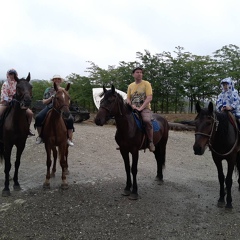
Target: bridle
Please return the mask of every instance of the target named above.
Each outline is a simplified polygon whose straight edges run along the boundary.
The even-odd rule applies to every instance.
[[[114,102],[113,103],[112,105],[111,103],[111,108],[109,108],[105,106],[101,106],[101,103],[99,109],[101,109],[101,108],[106,110],[110,115],[111,117],[112,110],[116,103],[117,101],[117,105],[119,110],[119,112],[122,117],[122,112],[120,106],[119,101],[116,100],[120,99],[118,97],[118,95],[114,94],[115,98]],[[100,100],[102,101],[105,99]]]
[[[237,135],[235,142],[232,148],[226,153],[222,154],[217,152],[213,147],[211,143],[212,135],[213,137],[214,128],[215,126],[215,133],[218,129],[219,122],[218,120],[215,113],[212,114],[214,115],[210,117],[213,119],[212,127],[210,133],[211,134],[208,134],[200,132],[196,132],[195,135],[195,136],[197,135],[201,135],[209,138],[208,143],[208,145],[211,151],[212,151],[218,155],[221,156],[226,156],[230,154],[235,148],[238,142],[238,131],[236,135]],[[235,128],[237,129],[236,122],[235,124]]]
[[[52,109],[54,110],[61,115],[62,115],[62,113],[61,109],[64,107],[69,107],[69,105],[65,104],[63,104],[59,107],[58,108],[54,107],[54,102],[56,99],[55,95],[52,99],[52,103],[53,105]],[[65,92],[64,94],[66,94]]]

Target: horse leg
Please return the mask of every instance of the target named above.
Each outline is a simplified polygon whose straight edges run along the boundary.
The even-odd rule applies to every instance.
[[[137,200],[138,198],[138,194],[137,177],[137,173],[138,169],[137,168],[138,164],[138,160],[139,156],[138,149],[136,152],[132,153],[132,170],[133,180],[132,191],[129,197],[129,199],[133,200]]]
[[[68,166],[68,150],[69,146],[67,146],[65,154],[65,162],[66,166],[64,170],[66,175],[70,174],[69,173]]]
[[[239,184],[238,188],[239,192],[240,190],[240,152],[238,152],[236,161],[237,163],[238,178],[238,186]]]
[[[129,156],[129,152],[125,151],[124,151],[120,149],[120,151],[124,161],[125,168],[127,180],[126,183],[126,187],[125,187],[123,192],[122,195],[127,196],[129,196],[131,192],[132,183],[131,179],[130,166]]]
[[[155,149],[155,151],[154,153],[157,164],[157,177],[156,175],[155,181],[159,181],[158,182],[159,185],[163,184],[164,180],[163,182],[163,168],[165,164],[166,152],[166,144],[163,146],[160,145],[160,143],[158,143]]]
[[[51,173],[50,177],[51,175],[51,177],[55,177],[56,169],[57,155],[57,151],[56,147],[54,147],[52,148],[53,154],[53,165]]]
[[[3,190],[2,191],[2,196],[5,197],[10,196],[9,181],[9,173],[11,169],[11,162],[10,160],[11,156],[11,152],[12,148],[8,148],[10,149],[5,149],[4,155],[5,165],[4,171],[5,173],[5,181],[4,185],[5,185]]]
[[[234,168],[234,162],[232,161],[228,161],[228,169],[225,181],[227,191],[227,195],[226,200],[227,202],[225,207],[231,209],[232,207],[232,198],[231,194],[232,182],[232,176]]]
[[[48,189],[50,188],[50,176],[51,160],[51,148],[47,147],[47,146],[45,142],[45,147],[47,155],[47,159],[46,163],[47,167],[47,172],[45,181],[43,185],[43,188]]]
[[[15,165],[15,170],[13,179],[14,183],[13,188],[15,188],[13,189],[17,191],[21,190],[20,183],[19,185],[18,178],[18,171],[20,166],[20,162],[21,156],[25,147],[25,141],[24,144],[20,146],[17,146],[16,158]]]
[[[62,170],[62,181],[61,188],[64,190],[69,188],[67,187],[69,187],[66,179],[65,168],[66,170],[66,165],[65,156],[66,146],[62,147],[59,147],[60,155],[59,153],[60,157],[60,163]]]
[[[223,207],[225,204],[225,199],[224,201],[225,193],[224,184],[225,176],[224,176],[222,164],[221,160],[214,159],[214,162],[217,168],[218,173],[218,177],[220,186],[220,197],[218,201],[218,207]]]

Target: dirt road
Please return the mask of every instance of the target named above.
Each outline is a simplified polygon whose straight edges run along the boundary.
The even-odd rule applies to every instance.
[[[74,135],[75,146],[70,148],[69,159],[69,167],[70,173],[68,180],[70,186],[68,190],[63,191],[59,189],[61,178],[60,167],[58,163],[56,178],[51,181],[51,190],[43,190],[42,185],[44,181],[46,172],[46,157],[44,145],[35,145],[35,137],[29,138],[22,159],[19,176],[19,181],[23,189],[20,193],[12,191],[12,195],[7,198],[0,197],[0,239],[39,239],[43,240],[48,239],[122,239],[217,239],[239,239],[240,219],[240,194],[237,188],[237,175],[233,179],[233,211],[228,211],[223,208],[216,208],[219,190],[216,169],[208,150],[203,157],[193,155],[192,147],[194,140],[194,132],[180,132],[170,131],[169,141],[167,147],[167,153],[166,168],[164,172],[165,184],[159,185],[154,180],[156,173],[156,163],[152,153],[148,151],[140,153],[138,169],[138,183],[140,199],[136,201],[132,201],[121,195],[126,180],[123,162],[114,140],[115,127],[110,125],[99,127],[90,122],[84,122],[76,125],[76,131]],[[0,166],[0,185],[3,189],[4,179],[3,166]]]

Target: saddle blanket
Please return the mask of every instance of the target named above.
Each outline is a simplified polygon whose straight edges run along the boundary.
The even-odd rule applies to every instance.
[[[141,131],[144,131],[144,127],[142,123],[142,121],[140,121],[138,117],[133,113],[134,118],[138,127]],[[154,120],[151,120],[153,128],[153,132],[156,132],[160,130],[160,126],[157,120],[153,119]]]

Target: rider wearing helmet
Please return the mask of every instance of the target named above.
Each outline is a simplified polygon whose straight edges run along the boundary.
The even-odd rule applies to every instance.
[[[11,102],[16,92],[16,87],[17,83],[15,79],[15,76],[18,77],[18,74],[16,70],[14,69],[9,69],[7,72],[6,77],[7,75],[7,79],[3,84],[1,90],[0,109],[0,119],[8,107],[10,102]],[[28,121],[30,126],[32,120],[33,114],[33,112],[28,108],[26,111]],[[33,136],[35,135],[29,128],[29,136]]]

